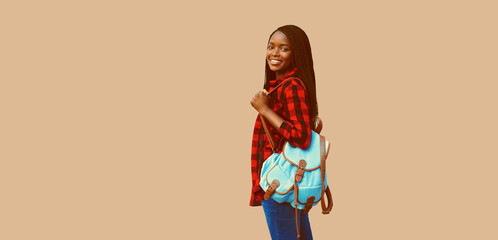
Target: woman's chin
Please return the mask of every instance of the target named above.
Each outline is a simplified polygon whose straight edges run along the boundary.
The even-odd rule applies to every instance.
[[[270,70],[274,72],[278,72],[279,70],[279,68],[270,66]]]

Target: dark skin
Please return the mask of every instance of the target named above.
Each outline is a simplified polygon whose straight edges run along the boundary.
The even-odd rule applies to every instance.
[[[272,71],[274,71],[277,79],[281,78],[291,71],[292,53],[290,43],[287,37],[281,32],[277,30],[271,37],[268,43],[267,50],[266,59],[267,57],[267,63]],[[269,97],[267,96],[268,92],[266,90],[262,90],[257,92],[252,99],[251,104],[275,129],[279,130],[280,126],[285,121],[269,107]]]

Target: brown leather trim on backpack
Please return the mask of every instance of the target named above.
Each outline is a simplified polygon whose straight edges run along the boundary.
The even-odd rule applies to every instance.
[[[299,168],[299,165],[294,163],[295,162],[293,162],[288,158],[287,157],[285,154],[285,146],[284,144],[284,149],[282,151],[282,155],[286,161],[287,161],[294,166],[298,168]],[[312,171],[317,169],[321,167],[319,166],[317,166],[317,167],[309,169],[302,169],[305,171]]]
[[[296,186],[295,189],[296,190],[298,191],[295,191],[295,195],[297,196],[295,201],[299,204],[304,205],[305,205],[309,202],[304,202],[304,203],[300,201],[299,200],[299,186]],[[313,204],[318,203],[321,199],[321,198],[316,201],[312,202]],[[309,199],[310,198],[306,199],[309,200]]]
[[[303,160],[303,159],[299,161],[299,165],[295,175],[295,181],[297,182],[301,182],[302,179],[304,175],[305,168],[307,164],[305,160]]]
[[[326,167],[326,160],[325,143],[325,138],[322,136],[320,136],[320,167],[321,173],[322,191],[322,196],[323,198],[324,185],[325,181]]]
[[[274,193],[276,189],[279,185],[279,181],[276,179],[272,181],[271,186],[270,184],[264,195],[264,200],[268,200]]]
[[[307,202],[305,204],[305,208],[303,210],[304,213],[307,213],[311,210],[312,206],[312,205],[314,202],[315,197],[314,196],[310,196],[307,200]]]
[[[284,192],[279,192],[275,190],[275,193],[282,195],[284,195],[291,191],[293,188],[293,186],[292,186]],[[266,178],[267,185],[268,184],[270,187],[270,184]]]
[[[299,200],[299,194],[298,196],[299,191],[299,187],[298,187],[296,182],[295,181],[293,186],[294,188],[295,201],[294,205],[295,211],[295,219],[297,235],[298,240],[300,238],[300,234],[298,220],[298,209],[297,205],[298,203],[304,205],[305,205],[305,209],[301,210],[305,213],[308,213],[311,208],[312,208],[313,204],[321,200],[314,202],[314,196],[311,196],[308,198],[306,203],[301,203]]]
[[[322,199],[321,203],[322,209],[322,214],[329,214],[333,206],[333,202],[331,193],[329,188],[328,185],[325,192],[328,200],[327,205],[326,207],[325,200],[322,196]]]
[[[274,192],[281,195],[284,195],[291,191],[293,188],[293,186],[292,186],[284,192],[279,192],[275,190]],[[272,185],[268,182],[268,177],[267,177],[269,173],[270,172],[274,169],[273,168],[277,167],[277,165],[274,165],[267,173],[266,177],[265,178],[267,184],[268,186]]]
[[[323,127],[323,125],[321,120],[322,119],[317,116],[316,116],[313,121],[313,123],[314,131],[319,134],[320,134],[321,131]]]
[[[325,138],[322,136],[320,136],[320,143],[321,165],[320,163],[321,169],[322,190],[321,199],[322,213],[325,214],[331,213],[330,212],[333,206],[333,202],[331,193],[328,185],[324,191],[325,181],[325,169],[326,165],[325,163],[327,158],[330,151],[330,144],[328,147],[326,153],[325,150]],[[325,194],[328,200],[326,206],[325,202],[324,195]]]
[[[295,181],[293,186],[294,188],[295,201],[294,205],[295,203],[294,209],[295,207],[295,219],[297,235],[297,238],[300,239],[300,234],[298,222],[298,210],[297,206],[298,200],[298,194],[297,196],[298,191],[298,187]]]
[[[275,141],[271,135],[271,134],[267,125],[265,118],[260,114],[260,119],[264,129],[266,135],[270,143],[272,150],[273,153],[277,153],[278,152],[277,145]]]

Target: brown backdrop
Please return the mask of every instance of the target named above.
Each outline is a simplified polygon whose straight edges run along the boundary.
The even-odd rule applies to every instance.
[[[262,209],[249,207],[251,134],[256,113],[249,104],[252,95],[262,87],[265,47],[268,36],[278,26],[295,23],[306,31],[312,43],[317,80],[320,115],[325,123],[323,132],[333,144],[328,166],[329,182],[333,189],[335,204],[332,214],[324,217],[316,208],[310,213],[315,239],[496,239],[497,205],[497,94],[498,66],[497,4],[492,1],[356,1],[341,2],[263,1],[239,3],[232,1],[191,1],[172,3],[157,1],[29,1],[0,4],[1,45],[0,206],[0,239],[270,239]]]

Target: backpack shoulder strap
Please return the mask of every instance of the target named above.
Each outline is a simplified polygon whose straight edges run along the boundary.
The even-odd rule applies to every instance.
[[[328,185],[326,189],[324,189],[325,183],[326,164],[325,164],[327,156],[328,156],[330,148],[330,143],[328,146],[326,151],[325,144],[326,142],[324,137],[320,135],[320,155],[321,159],[320,166],[321,173],[322,189],[321,199],[322,213],[325,214],[331,213],[330,212],[333,206],[333,201],[329,187]],[[324,194],[326,195],[327,199],[327,204],[325,204]]]
[[[273,153],[277,153],[278,152],[277,145],[275,141],[271,135],[270,131],[267,125],[266,120],[260,113],[259,116],[266,135],[270,143],[271,148]]]
[[[272,90],[267,93],[269,94],[276,90],[280,87],[285,83],[291,80],[294,80],[299,84],[306,90],[306,88],[304,82],[298,78],[294,77],[291,77],[283,81],[272,89]]]

